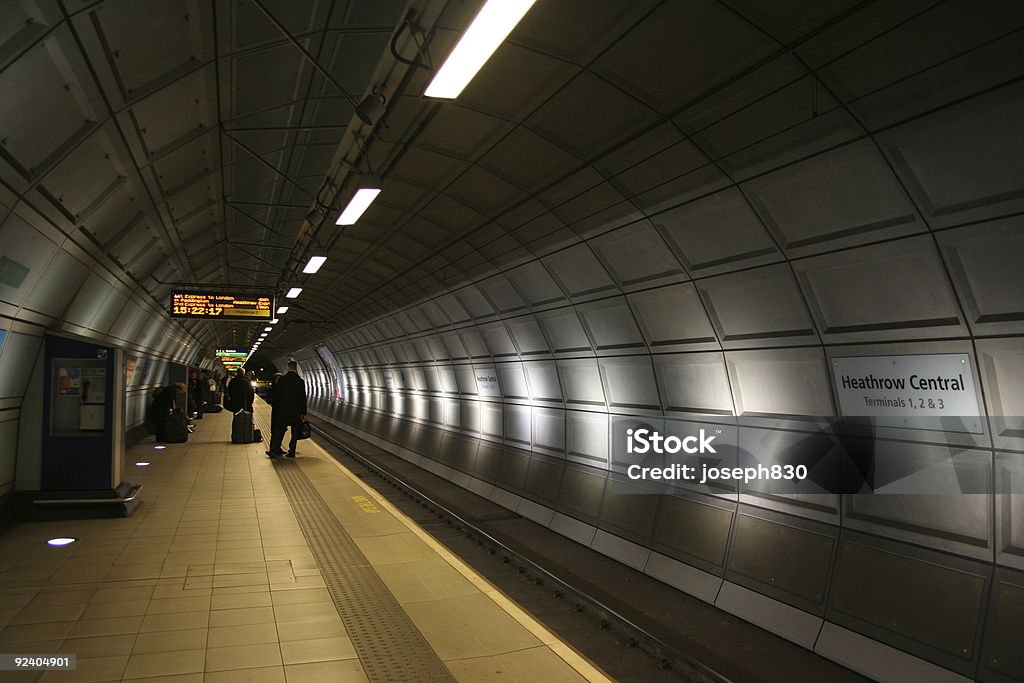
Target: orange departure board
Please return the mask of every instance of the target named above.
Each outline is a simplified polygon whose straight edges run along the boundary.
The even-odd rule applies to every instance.
[[[235,320],[259,321],[272,319],[273,297],[254,294],[237,294],[176,291],[172,293],[170,311],[172,317]]]

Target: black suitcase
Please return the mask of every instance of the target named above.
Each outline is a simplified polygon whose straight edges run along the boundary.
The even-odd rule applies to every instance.
[[[231,443],[254,443],[254,437],[253,420],[252,413],[242,410],[234,414],[232,421]]]
[[[165,443],[183,443],[187,442],[189,433],[188,428],[188,421],[184,412],[179,409],[175,409],[165,416],[164,433],[165,439]]]
[[[253,428],[253,443],[262,443],[263,440],[261,430],[258,428]]]
[[[223,407],[218,404],[214,404],[208,403],[203,405],[201,412],[206,413],[218,413],[222,411]]]

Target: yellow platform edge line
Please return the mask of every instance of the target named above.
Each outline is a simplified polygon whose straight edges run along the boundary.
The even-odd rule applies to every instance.
[[[343,474],[373,497],[379,506],[389,512],[465,578],[480,589],[490,599],[513,619],[539,640],[581,676],[592,683],[609,683],[614,681],[597,666],[520,607],[487,579],[471,568],[441,543],[388,501],[381,493],[355,475],[333,457],[312,438],[308,442],[315,446],[323,458],[337,467]]]

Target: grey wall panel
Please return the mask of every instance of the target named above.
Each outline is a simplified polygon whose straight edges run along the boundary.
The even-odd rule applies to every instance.
[[[466,351],[471,358],[485,358],[489,356],[490,352],[478,328],[472,327],[467,327],[459,330],[458,334]]]
[[[706,413],[728,415],[733,414],[733,403],[724,356],[716,352],[684,354],[661,354],[653,358],[662,400],[661,404],[667,412],[694,413]]]
[[[477,393],[477,388],[476,373],[473,367],[468,365],[458,365],[453,367],[458,387],[458,391],[460,395],[468,395],[475,396]]]
[[[991,490],[993,473],[992,453],[986,451],[877,440],[874,444],[874,471],[876,495],[849,495],[844,501],[845,526],[983,560],[992,557],[993,543],[992,497],[983,492]]]
[[[564,466],[562,462],[549,460],[541,456],[531,457],[524,483],[524,492],[531,497],[538,499],[550,505],[557,501],[559,493]]]
[[[5,496],[9,491],[8,487],[12,484],[15,478],[16,455],[18,451],[19,411],[15,410],[8,410],[0,414],[0,489]]]
[[[533,446],[545,453],[564,457],[565,445],[565,415],[563,410],[548,408],[532,408],[533,430]]]
[[[984,390],[984,398],[989,414],[989,429],[996,447],[1024,451],[1024,337],[1004,339],[981,339],[976,342],[980,375],[980,383]]]
[[[65,316],[66,321],[82,327],[88,327],[90,323],[110,292],[112,285],[94,272],[85,281],[72,302]]]
[[[479,403],[480,419],[480,430],[484,437],[490,437],[501,439],[504,435],[503,412],[502,407],[500,403]]]
[[[523,364],[518,362],[504,362],[496,364],[496,368],[499,377],[499,381],[504,397],[516,399],[529,399],[531,394],[529,386],[526,381],[525,373],[523,368]]]
[[[565,299],[562,291],[548,272],[541,263],[535,261],[516,268],[507,274],[510,281],[521,295],[522,299],[534,306],[540,306],[557,302]]]
[[[463,308],[467,312],[475,319],[479,320],[494,315],[494,308],[477,287],[471,286],[456,291],[454,295]]]
[[[528,452],[512,448],[504,448],[501,453],[497,476],[498,483],[514,491],[522,490],[529,465],[530,459]]]
[[[456,360],[467,359],[469,355],[458,334],[454,331],[445,333],[441,336],[449,357]]]
[[[719,347],[714,329],[705,311],[704,306],[696,289],[692,284],[687,283],[630,294],[628,300],[652,352],[672,351],[685,348],[689,350]]]
[[[753,515],[741,508],[736,520],[736,528],[727,564],[727,577],[743,585],[752,580],[763,592],[780,593],[779,598],[820,615],[823,609],[827,590],[835,537],[831,534],[783,524],[773,520]]]
[[[1024,268],[1020,267],[1018,255],[1024,252],[1024,219],[1016,217],[978,225],[973,225],[941,232],[937,237],[960,301],[963,306],[972,330],[976,333],[1024,333],[1024,306],[1020,294],[1024,289]]]
[[[591,353],[592,345],[574,308],[567,307],[547,311],[537,314],[537,319],[543,328],[547,338],[550,342],[551,350],[556,353]]]
[[[431,335],[423,338],[428,348],[431,357],[436,360],[448,360],[452,358],[440,335]]]
[[[630,356],[627,357],[601,358],[599,363],[609,405],[614,409],[660,410],[658,391],[650,357],[646,356]]]
[[[505,320],[506,325],[514,340],[520,357],[543,355],[549,354],[548,344],[540,328],[533,316],[529,315]]]
[[[1024,577],[1020,573],[998,570],[995,575],[993,583],[989,622],[987,626],[986,646],[982,654],[981,659],[984,670],[1013,679],[1020,679],[1024,674],[1024,651],[1019,645],[1021,626],[1024,621]],[[982,674],[982,680],[996,679],[990,674]]]
[[[35,361],[42,342],[42,337],[14,332],[8,332],[0,353],[0,398],[19,397],[24,395],[30,375],[35,365]]]
[[[653,530],[658,509],[659,497],[648,493],[644,489],[633,487],[621,482],[607,484],[600,511],[601,527],[612,530],[619,535],[638,543],[648,543]]]
[[[838,493],[841,483],[843,451],[839,441],[834,435],[821,431],[808,432],[758,429],[743,426],[739,431],[740,465],[745,467],[762,464],[770,468],[776,465],[806,465],[809,473],[808,479],[801,483],[758,480],[740,485],[741,501],[748,503],[830,523],[839,523],[840,501]]]
[[[473,469],[477,476],[487,481],[495,481],[498,475],[502,450],[500,446],[495,444],[489,444],[485,442],[480,444],[474,464]]]
[[[826,342],[853,341],[866,339],[935,338],[966,335],[967,329],[960,316],[958,306],[946,273],[930,237],[920,236],[798,261],[794,266],[819,329]]]
[[[606,404],[601,378],[596,359],[577,359],[573,360],[562,360],[557,362],[558,371],[566,402],[570,404],[593,407],[598,406],[603,408]]]
[[[785,265],[775,265],[702,280],[697,285],[713,324],[724,347],[736,348],[790,345],[817,342],[814,326],[803,302],[800,291],[790,270]]]
[[[127,296],[118,289],[114,287],[94,317],[90,325],[94,329],[102,333],[112,333],[111,327],[121,312],[128,300]]]
[[[41,313],[55,317],[60,316],[78,292],[89,273],[88,269],[80,260],[63,249],[57,252],[47,270],[50,274],[40,279],[24,302],[25,306]]]
[[[929,654],[931,659],[963,673],[971,670],[976,651],[984,604],[988,597],[989,571],[980,565],[946,559],[941,554],[902,548],[852,535],[840,543],[834,583],[830,598],[830,618],[840,624],[920,655]]]
[[[31,226],[17,214],[10,214],[0,227],[0,244],[3,244],[3,254],[0,258],[5,276],[0,283],[0,300],[19,306],[30,293],[44,271],[57,247],[54,242]]]
[[[997,564],[1024,569],[1024,453],[996,452],[994,463],[995,540]]]
[[[545,263],[564,291],[574,298],[614,291],[616,285],[586,244],[580,244],[547,257]]]
[[[718,574],[723,570],[735,508],[735,504],[719,502],[709,498],[704,500],[680,496],[667,496],[661,496],[656,526],[653,537],[657,549],[670,555],[690,561],[696,560],[695,565]]]
[[[605,476],[596,471],[580,469],[568,465],[564,470],[559,499],[559,508],[571,516],[595,523],[598,519],[605,486]]]
[[[796,416],[830,416],[834,414],[828,376],[823,355],[820,349],[807,348],[803,349],[783,349],[764,351],[733,351],[725,353],[737,412],[741,416],[775,415]]]
[[[556,366],[554,361],[530,361],[522,363],[526,374],[531,398],[536,401],[562,403],[562,394]]]
[[[508,332],[504,325],[499,322],[495,322],[485,325],[481,329],[484,339],[492,355],[497,358],[514,356],[516,353],[516,349]]]
[[[767,231],[738,190],[731,188],[654,216],[652,220],[662,233],[688,272],[695,277],[725,272],[781,260],[781,255]]]
[[[579,314],[593,341],[594,348],[599,351],[627,353],[646,350],[643,338],[625,299],[618,297],[582,305],[578,308]]]
[[[480,405],[477,401],[469,400],[458,400],[459,418],[459,427],[462,432],[473,434],[479,434],[480,430]]]
[[[1020,120],[1024,115],[1024,85],[1016,83],[957,104],[891,129],[878,136],[884,150],[931,224],[940,227],[987,219],[1020,211],[1024,206],[1021,190],[1024,186],[1024,171],[1018,161],[1024,151],[1024,141],[1007,122]]]
[[[504,433],[505,439],[522,444],[529,445],[532,441],[532,410],[530,406],[505,404],[503,412]]]
[[[596,238],[591,243],[596,253],[608,272],[621,287],[649,286],[686,277],[685,271],[670,251],[662,238],[650,224],[644,221],[619,229]]]
[[[435,369],[440,379],[441,385],[441,390],[447,394],[457,394],[459,390],[455,375],[455,371],[452,366],[442,365],[438,365]]]
[[[567,458],[582,463],[607,469],[609,465],[609,431],[607,414],[571,410],[566,412],[565,430],[566,434],[566,441],[565,446]]]
[[[752,204],[789,254],[796,256],[922,231],[924,227],[919,223],[912,206],[872,141],[861,140],[746,183],[744,189]]]
[[[482,282],[478,285],[481,292],[496,310],[507,313],[523,309],[528,305],[516,289],[504,275],[498,275]]]

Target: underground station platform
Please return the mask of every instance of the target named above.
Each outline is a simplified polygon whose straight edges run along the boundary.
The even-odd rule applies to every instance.
[[[28,522],[12,527],[0,539],[0,650],[75,656],[75,670],[3,672],[4,681],[531,681],[767,681],[792,671],[808,680],[859,681],[866,679],[740,620],[733,619],[517,515],[501,514],[493,503],[451,484],[425,481],[430,475],[319,419],[312,439],[300,441],[296,458],[265,456],[266,443],[230,444],[231,413],[225,411],[198,419],[186,444],[157,444],[151,436],[126,451],[125,467],[141,485],[141,504],[131,517]],[[751,656],[729,662],[708,643],[724,637],[746,637]],[[547,572],[517,541],[533,538],[549,556],[560,557],[563,571]],[[255,423],[269,435],[269,406],[258,400]],[[432,485],[433,499],[414,495],[424,483]],[[618,583],[617,603],[607,595],[609,583]],[[56,538],[75,539],[63,547],[45,543]],[[658,611],[676,623],[657,623]]]

